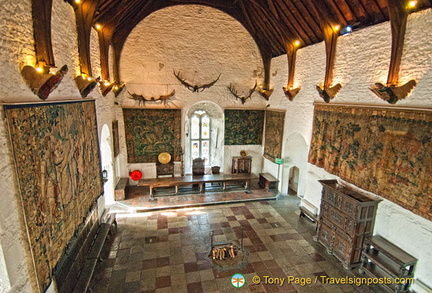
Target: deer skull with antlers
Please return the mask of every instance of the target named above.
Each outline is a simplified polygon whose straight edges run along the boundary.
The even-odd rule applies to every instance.
[[[246,100],[250,98],[251,98],[251,96],[255,90],[257,86],[257,85],[256,81],[254,87],[250,90],[248,95],[246,96],[239,96],[236,89],[235,88],[230,82],[230,86],[229,84],[228,88],[232,95],[234,95],[236,98],[241,100],[242,104],[245,104]]]

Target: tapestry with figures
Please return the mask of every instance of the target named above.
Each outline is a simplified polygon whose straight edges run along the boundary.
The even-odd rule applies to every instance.
[[[262,143],[263,130],[264,120],[264,115],[265,111],[261,110],[237,110],[225,109],[225,145],[261,145]]]
[[[275,111],[266,111],[265,136],[264,153],[264,157],[273,162],[275,162],[275,158],[281,158],[282,148],[282,143],[284,126],[285,116],[285,112]]]
[[[160,152],[167,152],[172,155],[175,161],[181,161],[182,150],[181,147],[181,109],[123,109],[125,129],[128,163],[155,163]]]
[[[102,193],[102,187],[100,159],[96,121],[95,105],[94,101],[36,105],[5,105],[4,109],[6,114],[15,161],[29,240],[40,290],[44,292],[50,283],[52,271],[72,238],[95,201]]]
[[[316,105],[311,145],[308,159],[310,163],[320,167],[361,188],[379,195],[427,219],[432,220],[432,112],[426,110],[348,106]]]

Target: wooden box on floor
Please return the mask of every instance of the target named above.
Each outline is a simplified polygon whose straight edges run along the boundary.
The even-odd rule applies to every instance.
[[[127,191],[128,183],[129,178],[125,177],[127,178],[120,178],[116,186],[115,191],[115,199],[116,201],[120,200],[124,200]]]
[[[319,180],[323,187],[322,192],[321,204],[317,227],[316,240],[327,248],[328,253],[332,254],[341,261],[345,268],[350,268],[355,264],[359,263],[364,239],[367,236],[372,235],[377,207],[380,200],[369,197],[340,184],[335,180]]]

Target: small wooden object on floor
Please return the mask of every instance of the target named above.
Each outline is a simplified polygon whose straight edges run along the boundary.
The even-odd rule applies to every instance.
[[[275,177],[268,173],[259,173],[259,182],[258,184],[262,187],[266,189],[267,192],[270,189],[275,189],[278,187],[276,186],[279,181],[279,180],[275,178]]]
[[[117,184],[115,190],[115,200],[124,200],[127,191],[128,183],[129,178],[120,178],[120,179]]]

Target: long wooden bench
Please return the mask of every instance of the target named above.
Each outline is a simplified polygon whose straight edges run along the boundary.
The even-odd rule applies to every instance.
[[[92,213],[76,237],[72,239],[68,248],[56,266],[54,273],[54,277],[57,287],[59,293],[71,293],[69,292],[80,293],[87,292],[96,265],[100,258],[101,251],[106,239],[113,233],[114,226],[117,227],[117,223],[115,218],[115,214],[110,214],[107,208],[100,220],[97,217],[97,210]]]
[[[120,178],[116,186],[115,191],[115,200],[124,200],[127,192],[129,178]]]
[[[277,179],[272,175],[268,173],[259,173],[259,180],[258,184],[267,190],[272,189],[278,188],[276,186],[279,181],[278,179]]]

